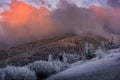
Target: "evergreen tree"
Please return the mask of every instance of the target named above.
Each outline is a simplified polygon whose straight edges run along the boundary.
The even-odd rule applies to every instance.
[[[88,53],[89,51],[89,46],[87,42],[85,45],[85,53]]]
[[[91,59],[91,58],[95,57],[95,53],[94,55],[95,50],[92,44],[90,44],[86,43],[85,48],[85,56],[87,59]]]
[[[6,66],[8,67],[4,68],[4,74],[5,72],[4,76],[5,74],[5,80],[36,80],[36,77],[35,72],[30,70],[29,68],[25,67],[20,67],[10,66]]]
[[[108,49],[114,49],[119,47],[119,42],[118,44],[117,39],[115,35],[112,35],[112,38],[107,42],[105,42],[105,48]]]
[[[53,61],[53,55],[49,54],[48,59],[48,61]]]
[[[63,56],[61,52],[59,55],[59,61],[63,62],[61,61],[63,61]]]
[[[105,48],[105,43],[106,42],[102,41],[100,46],[102,50],[103,49]]]
[[[95,53],[94,54],[99,57],[100,60],[105,54],[104,50],[100,47],[95,51]]]
[[[111,43],[116,44],[117,44],[117,40],[116,36],[112,34],[112,36]]]
[[[106,47],[104,46],[106,46],[106,42],[104,41],[102,41],[100,47],[97,49],[100,49],[105,52],[107,51]]]
[[[69,61],[67,59],[66,53],[64,52],[63,52],[63,62],[67,63],[65,62]]]

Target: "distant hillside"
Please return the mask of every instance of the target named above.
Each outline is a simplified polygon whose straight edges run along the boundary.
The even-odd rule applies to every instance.
[[[81,55],[85,45],[85,43],[92,43],[95,47],[96,45],[96,47],[100,45],[101,41],[104,41],[105,39],[101,37],[95,36],[90,35],[82,36],[71,34],[65,34],[67,35],[63,35],[48,39],[44,39],[34,42],[29,43],[15,47],[9,48],[11,49],[1,50],[0,53],[0,66],[3,67],[7,65],[9,65],[22,66],[37,60],[47,60],[48,56],[48,54],[53,54],[55,58],[57,58],[59,54],[60,53],[65,52],[71,54],[77,54]]]

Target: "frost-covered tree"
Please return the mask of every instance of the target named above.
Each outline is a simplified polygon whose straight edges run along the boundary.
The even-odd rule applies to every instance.
[[[94,54],[100,59],[103,57],[104,57],[105,53],[106,54],[102,48],[100,46],[95,52]]]
[[[73,63],[80,60],[80,56],[77,54],[66,54],[65,57],[65,61],[67,61],[69,63]]]
[[[64,70],[70,66],[66,63],[64,63],[56,61],[46,62],[48,61],[37,61],[33,63],[26,66],[29,68],[29,69],[36,72],[37,78],[42,79],[44,79],[49,76],[56,73],[61,71]]]
[[[53,55],[49,54],[48,59],[48,61],[53,61]]]
[[[117,44],[117,40],[116,36],[112,34],[112,37],[111,42],[115,44]]]
[[[59,55],[59,61],[63,62],[61,61],[63,61],[63,56],[61,52]]]
[[[3,70],[1,68],[0,70],[0,80],[5,80],[5,74]]]
[[[89,46],[87,42],[85,45],[85,53],[88,53],[89,51]]]
[[[95,57],[95,53],[94,55],[95,50],[93,45],[91,44],[86,43],[85,47],[85,51],[84,55],[87,59],[91,59],[91,58]]]
[[[4,69],[5,80],[36,80],[36,76],[34,71],[29,71],[31,70],[26,67],[16,67],[12,66],[8,66],[5,68]]]
[[[105,49],[105,43],[106,42],[102,41],[100,47],[101,49]]]
[[[107,42],[105,42],[105,48],[108,49],[114,49],[119,47],[119,44],[115,35],[112,35],[112,38]]]
[[[66,53],[64,51],[62,57],[63,55],[63,62],[67,63],[68,60],[67,59]]]
[[[94,53],[95,50],[93,45],[91,44],[89,44],[89,51],[92,53]]]
[[[68,63],[72,63],[80,60],[80,56],[76,54],[68,54],[64,52],[59,54],[59,59],[57,60],[63,62]]]
[[[109,43],[105,41],[101,41],[101,45],[99,46],[97,50],[100,50],[98,49],[102,50],[102,51],[107,53],[107,51],[106,44]]]

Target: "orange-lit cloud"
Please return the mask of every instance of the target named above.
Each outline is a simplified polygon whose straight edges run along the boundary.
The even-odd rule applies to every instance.
[[[108,10],[101,7],[95,6],[91,6],[90,9],[98,16],[102,18],[107,18],[109,15],[108,11],[106,11]]]
[[[33,9],[32,8],[28,8],[30,7],[24,4],[26,3],[18,2],[20,3],[16,2],[18,3],[12,3],[11,5],[11,9],[12,10],[3,12],[3,16],[5,21],[9,23],[8,24],[12,25],[13,26],[19,26],[27,22],[30,16],[33,11]]]
[[[15,1],[13,2],[12,2],[10,6],[11,10],[9,11],[4,11],[2,14],[3,18],[4,16],[4,21],[5,21],[9,24],[13,26],[19,26],[24,25],[31,21],[32,23],[31,19],[32,21],[33,19],[36,20],[40,19],[38,20],[42,21],[43,17],[47,16],[48,14],[49,16],[49,12],[45,7],[41,7],[39,11],[35,8],[22,2]]]
[[[23,42],[27,42],[33,40],[37,40],[41,38],[47,38],[53,36],[57,34],[71,33],[82,34],[92,34],[106,37],[107,36],[111,33],[116,32],[120,30],[119,25],[120,25],[119,20],[120,22],[120,10],[118,9],[111,10],[103,8],[96,6],[92,6],[88,8],[79,7],[75,4],[71,4],[68,2],[64,0],[61,0],[59,6],[55,9],[50,11],[45,5],[40,6],[40,8],[36,8],[32,6],[31,5],[19,0],[20,1],[13,0],[10,5],[10,10],[6,10],[0,14],[0,43],[8,43],[10,46],[13,42],[13,44],[17,44]]]
[[[53,28],[52,21],[50,17],[51,12],[44,6],[42,6],[38,9],[31,6],[23,2],[19,1],[13,1],[10,5],[10,10],[7,10],[2,13],[1,14],[1,25],[3,29],[5,34],[3,35],[10,38],[8,39],[10,40],[17,41],[21,40],[25,41],[24,40],[34,39],[38,39],[42,37],[48,36],[48,35],[52,34],[53,30],[54,30]]]

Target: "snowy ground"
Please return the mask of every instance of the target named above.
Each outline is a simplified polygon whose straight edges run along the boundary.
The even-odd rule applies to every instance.
[[[106,57],[105,55],[102,59],[95,58],[89,61],[84,62],[86,63],[79,61],[81,62],[74,63],[71,68],[68,69],[55,75],[52,75],[54,76],[48,78],[47,80],[120,80],[120,49],[114,49],[107,52],[109,53],[106,53]]]

